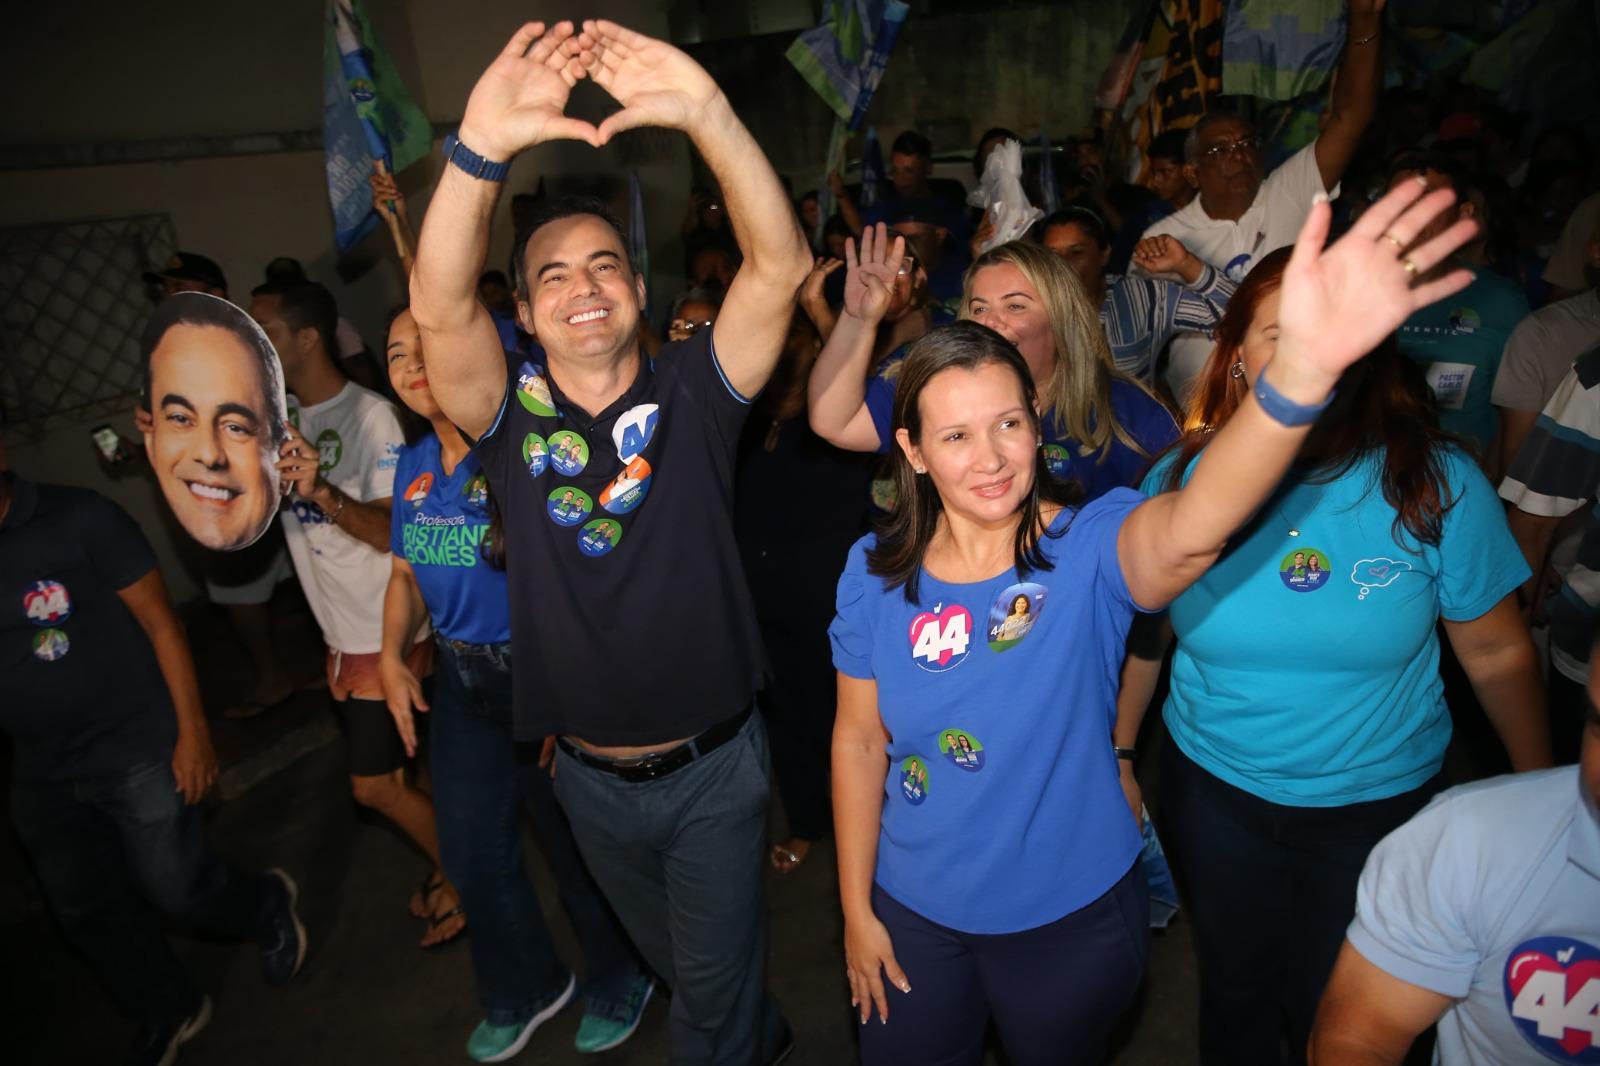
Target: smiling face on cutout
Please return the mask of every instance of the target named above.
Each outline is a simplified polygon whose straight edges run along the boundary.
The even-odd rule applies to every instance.
[[[249,545],[263,533],[279,503],[272,402],[268,397],[257,355],[230,329],[177,323],[170,327],[150,352],[149,401],[153,419],[145,447],[162,492],[182,526],[202,544],[214,550],[234,550]]]
[[[608,359],[636,344],[645,282],[630,269],[621,236],[599,216],[579,214],[550,221],[529,236],[523,259],[528,288],[526,300],[518,300],[518,316],[523,326],[554,359]]]
[[[1032,488],[1037,447],[1037,432],[1018,377],[1011,367],[999,362],[983,362],[973,369],[949,368],[930,378],[917,399],[922,427],[917,441],[912,441],[906,428],[896,430],[897,441],[914,468],[926,470],[947,512],[988,528],[1012,522],[1023,500]]]

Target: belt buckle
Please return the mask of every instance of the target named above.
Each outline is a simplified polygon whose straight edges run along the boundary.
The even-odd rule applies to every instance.
[[[662,761],[663,754],[659,752],[650,752],[641,755],[610,760],[612,766],[620,769],[637,770],[649,770]]]

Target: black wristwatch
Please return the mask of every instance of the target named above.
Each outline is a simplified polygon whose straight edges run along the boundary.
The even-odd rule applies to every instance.
[[[510,169],[510,161],[496,162],[489,160],[473,151],[461,141],[455,133],[449,133],[444,139],[442,149],[446,160],[474,178],[487,181],[497,182],[504,181]]]
[[[1113,750],[1117,759],[1131,761],[1135,760],[1137,753],[1135,748],[1129,747],[1118,747],[1114,746]]]

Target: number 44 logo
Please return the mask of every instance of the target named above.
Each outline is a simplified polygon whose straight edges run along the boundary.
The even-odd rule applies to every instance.
[[[1600,1063],[1600,950],[1586,943],[1558,937],[1541,937],[1524,942],[1509,954],[1504,974],[1504,994],[1515,1026],[1534,1047],[1555,1060],[1576,1063]]]
[[[933,672],[943,672],[955,668],[967,657],[973,632],[972,615],[964,606],[953,604],[945,607],[940,602],[930,611],[921,612],[913,620],[909,629],[913,660],[920,668]]]

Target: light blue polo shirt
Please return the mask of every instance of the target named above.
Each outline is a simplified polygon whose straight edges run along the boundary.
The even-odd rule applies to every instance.
[[[1600,813],[1584,790],[1576,767],[1506,776],[1449,790],[1373,850],[1359,883],[1356,915],[1347,936],[1360,955],[1397,979],[1458,1000],[1439,1021],[1436,1061],[1446,1066],[1552,1062],[1564,1064],[1600,1064]]]
[[[1438,619],[1477,619],[1520,585],[1529,573],[1492,487],[1465,454],[1449,448],[1443,464],[1454,504],[1445,514],[1440,544],[1422,547],[1396,532],[1396,510],[1383,498],[1381,452],[1362,457],[1334,480],[1286,482],[1209,570],[1169,607],[1177,641],[1164,717],[1173,739],[1184,753],[1214,776],[1270,802],[1297,807],[1330,807],[1390,797],[1419,787],[1439,770],[1452,728],[1439,675]],[[1159,492],[1173,458],[1167,458],[1144,480],[1146,494]]]
[[[845,676],[876,681],[879,714],[890,737],[875,880],[887,894],[929,920],[967,933],[1015,933],[1051,923],[1099,898],[1126,874],[1140,854],[1142,840],[1123,796],[1111,740],[1126,633],[1136,608],[1125,583],[1117,551],[1118,530],[1142,497],[1124,487],[1058,516],[1040,547],[1054,567],[1020,576],[1014,568],[987,581],[951,584],[923,572],[918,604],[867,571],[868,536],[853,546],[838,586],[837,615],[830,629],[835,665]]]

